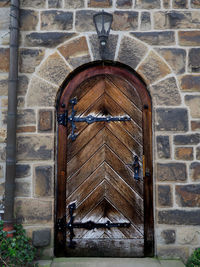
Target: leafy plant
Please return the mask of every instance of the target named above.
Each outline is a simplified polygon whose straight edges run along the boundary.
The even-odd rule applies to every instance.
[[[189,258],[187,263],[186,266],[189,267],[199,267],[200,265],[200,248],[197,248]]]
[[[26,233],[21,224],[15,224],[14,227],[15,232],[13,233],[13,237],[7,237],[7,232],[3,230],[3,221],[0,221],[0,266],[2,267],[27,266],[34,266],[33,261],[35,256],[36,250],[31,243],[31,239],[27,237]]]

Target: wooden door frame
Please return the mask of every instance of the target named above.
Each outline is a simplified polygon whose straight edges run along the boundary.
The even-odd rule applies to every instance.
[[[142,102],[143,110],[142,120],[143,126],[143,154],[144,156],[143,161],[144,193],[144,257],[154,256],[154,230],[153,195],[153,177],[152,154],[152,111],[151,98],[144,83],[132,69],[121,63],[118,64],[110,62],[97,62],[96,64],[90,65],[84,68],[80,68],[78,72],[73,73],[65,82],[59,97],[58,96],[57,114],[63,114],[66,109],[68,109],[69,100],[74,90],[85,80],[93,77],[97,75],[108,74],[114,75],[123,79],[125,79],[133,85],[138,93]],[[55,242],[54,253],[56,257],[65,256],[66,244],[66,230],[65,226],[66,204],[66,194],[67,152],[67,127],[58,124],[58,142],[57,153],[58,157],[57,162],[56,200],[55,215]]]

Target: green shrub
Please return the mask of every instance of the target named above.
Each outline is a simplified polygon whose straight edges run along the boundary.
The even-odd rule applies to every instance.
[[[32,262],[33,262],[35,256],[36,250],[31,243],[31,239],[27,237],[26,233],[21,224],[18,224],[14,225],[14,228],[15,232],[13,233],[13,237],[7,237],[7,233],[3,229],[3,221],[0,221],[0,265],[1,267],[5,267],[10,266],[8,267],[21,266],[19,267],[26,266],[34,266]]]
[[[200,248],[197,248],[189,258],[187,263],[186,266],[189,267],[200,267]]]

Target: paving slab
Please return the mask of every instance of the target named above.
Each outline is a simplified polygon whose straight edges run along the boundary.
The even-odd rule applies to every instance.
[[[182,267],[186,266],[180,261],[176,260],[159,260],[155,258],[54,258],[52,262],[51,267],[113,267],[111,266],[118,267]]]

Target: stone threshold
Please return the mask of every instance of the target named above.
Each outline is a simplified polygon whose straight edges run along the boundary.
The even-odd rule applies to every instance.
[[[38,265],[38,267],[113,267],[111,266],[120,267],[147,267],[145,266],[152,267],[184,267],[185,265],[179,260],[165,260],[154,258],[55,258],[52,260],[43,260],[37,261]]]

